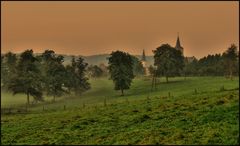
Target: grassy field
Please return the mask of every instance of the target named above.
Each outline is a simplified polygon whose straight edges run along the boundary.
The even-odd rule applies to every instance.
[[[28,114],[23,114],[1,115],[1,138],[2,144],[239,144],[239,78],[235,78],[233,81],[220,77],[190,77],[186,79],[177,77],[178,78],[170,78],[171,83],[166,83],[164,78],[161,78],[157,89],[151,92],[151,79],[145,78],[139,78],[134,80],[130,90],[126,91],[125,96],[120,96],[120,91],[114,91],[112,81],[105,79],[90,80],[92,89],[88,91],[79,97],[69,97],[59,98],[57,102],[53,103],[41,103],[30,108]],[[26,100],[25,95],[20,95],[12,96],[11,94],[2,92],[1,95],[2,107],[25,104]],[[52,97],[46,97],[46,101],[50,101]],[[45,111],[41,110],[44,104]],[[104,99],[106,99],[106,105],[104,105]],[[65,104],[66,110],[62,110]],[[221,90],[223,85],[225,90]],[[168,96],[170,91],[170,97]]]

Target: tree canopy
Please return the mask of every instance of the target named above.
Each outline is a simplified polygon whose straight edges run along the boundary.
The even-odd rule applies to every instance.
[[[155,50],[153,51],[154,55],[154,64],[157,68],[157,75],[161,75],[166,76],[167,83],[168,81],[168,77],[173,76],[181,75],[180,74],[184,66],[184,58],[181,52],[182,51],[177,50],[173,47],[172,47],[168,44],[163,44]]]
[[[60,96],[65,92],[66,92],[63,87],[64,82],[65,70],[65,69],[62,63],[63,62],[63,58],[61,55],[57,56],[53,50],[44,50],[46,51],[42,54],[42,58],[44,69],[44,76],[45,90],[46,90],[48,95],[52,95],[54,97],[53,100],[54,102],[56,96]]]
[[[40,72],[36,64],[34,64],[38,61],[33,55],[33,51],[31,50],[25,50],[20,56],[19,62],[18,63],[16,67],[16,74],[13,75],[9,80],[8,85],[8,89],[12,91],[14,93],[12,94],[23,93],[27,95],[27,102],[29,105],[29,97],[30,95],[34,97],[34,99],[39,100],[43,100],[42,95],[42,81],[40,76],[39,75]]]
[[[115,85],[115,90],[121,90],[122,95],[124,95],[124,91],[125,89],[129,89],[131,85],[132,79],[134,78],[133,69],[133,61],[132,56],[127,53],[119,51],[114,51],[116,52],[112,52],[110,57],[108,58],[109,62],[108,61],[109,67],[109,71],[112,79]]]

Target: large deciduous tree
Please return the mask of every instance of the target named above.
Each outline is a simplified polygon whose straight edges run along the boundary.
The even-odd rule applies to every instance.
[[[112,79],[115,85],[115,90],[121,90],[122,96],[124,95],[124,91],[125,89],[129,89],[133,78],[134,78],[133,69],[133,61],[132,56],[127,53],[119,51],[115,51],[110,54],[111,56],[108,58],[109,62],[108,61],[109,67],[109,71]]]
[[[55,101],[55,99],[57,96],[61,96],[62,94],[66,92],[63,87],[64,83],[65,69],[62,63],[63,63],[63,56],[59,55],[58,57],[53,50],[45,50],[45,51],[42,55],[44,77],[45,89],[46,90],[48,95],[52,95],[53,97],[53,101]]]
[[[76,62],[75,70],[74,68],[75,74],[76,86],[74,88],[75,94],[80,95],[84,92],[88,90],[89,88],[90,90],[90,85],[88,81],[88,78],[86,76],[86,69],[88,65],[84,60],[83,58],[79,57]]]
[[[166,80],[168,83],[168,77],[173,76],[180,75],[180,73],[184,66],[184,58],[181,52],[182,51],[177,50],[169,45],[170,44],[163,44],[155,50],[153,51],[154,55],[154,65],[157,66],[157,73],[162,75],[166,76]]]
[[[76,73],[75,74],[76,67],[76,63],[74,55],[72,58],[71,64],[70,64],[65,67],[66,71],[65,74],[66,72],[65,76],[64,81],[65,88],[66,87],[68,88],[68,92],[71,93],[71,92],[77,85],[77,83],[75,79]]]
[[[36,64],[37,60],[33,55],[33,51],[31,50],[26,50],[20,55],[20,59],[16,67],[16,73],[12,76],[10,80],[9,79],[8,88],[9,90],[13,91],[13,94],[22,93],[26,94],[27,96],[27,104],[29,104],[30,100],[30,98],[29,100],[30,95],[34,97],[35,100],[43,100],[42,95],[42,87],[40,73],[39,69]]]
[[[67,65],[66,68],[65,85],[65,87],[67,87],[69,92],[73,92],[72,91],[76,94],[74,95],[80,95],[84,92],[90,89],[90,85],[86,76],[86,69],[88,64],[85,61],[84,63],[84,59],[80,57],[76,60],[75,59],[73,56],[72,60],[71,65]]]

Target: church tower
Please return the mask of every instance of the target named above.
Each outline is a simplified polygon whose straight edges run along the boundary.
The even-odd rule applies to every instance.
[[[143,66],[146,77],[147,76],[150,74],[149,71],[146,60],[145,51],[143,50],[141,62]]]
[[[178,35],[175,48],[176,50],[180,50],[182,53],[183,55],[183,49],[184,49],[181,45],[180,43],[179,34]]]
[[[146,60],[145,51],[143,49],[142,57],[141,61],[144,68],[146,67]]]

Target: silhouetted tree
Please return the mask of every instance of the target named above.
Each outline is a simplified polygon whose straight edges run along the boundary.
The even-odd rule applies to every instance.
[[[76,70],[75,72],[76,68],[76,64],[75,57],[72,57],[71,65],[67,65],[66,68],[65,66],[66,72],[64,80],[64,84],[66,88],[67,87],[68,88],[68,92],[71,93],[71,92],[77,85],[77,83],[75,79],[76,77]]]
[[[84,59],[80,57],[79,57],[76,62],[76,66],[74,72],[75,70],[75,76],[76,74],[75,79],[76,83],[74,87],[75,94],[79,95],[83,93],[83,92],[88,90],[89,88],[90,90],[90,84],[88,82],[88,78],[86,76],[86,69],[88,64],[85,61],[84,63]]]
[[[184,58],[181,52],[182,51],[177,50],[169,45],[170,44],[163,44],[163,45],[159,47],[155,50],[153,51],[154,55],[154,65],[157,66],[157,74],[162,74],[167,77],[166,78],[166,79],[168,83],[168,77],[173,76],[180,75],[180,73],[182,70],[184,66]]]
[[[39,100],[43,100],[42,95],[42,88],[41,79],[39,75],[40,72],[38,68],[35,63],[37,62],[36,58],[33,55],[33,51],[31,50],[26,50],[20,55],[20,59],[16,67],[16,72],[11,78],[8,84],[8,89],[12,91],[14,95],[18,93],[23,93],[27,95],[27,102],[29,105],[29,99],[30,95],[34,97],[34,99]]]
[[[63,63],[63,56],[56,56],[55,52],[52,50],[45,50],[45,51],[42,55],[43,62],[44,68],[44,76],[45,90],[46,90],[48,95],[52,95],[53,97],[53,101],[55,101],[55,99],[58,95],[59,96],[63,95],[64,92],[66,92],[63,87],[64,83],[65,69],[62,63]]]
[[[67,87],[69,92],[73,91],[75,94],[76,95],[80,95],[84,92],[90,89],[90,85],[86,76],[86,72],[87,66],[88,65],[85,61],[84,63],[84,59],[80,57],[79,57],[76,62],[75,57],[73,57],[71,63],[71,65],[67,65],[66,68],[66,72],[64,80],[65,80],[64,83],[65,87]]]
[[[109,67],[109,71],[111,75],[111,79],[112,79],[115,85],[115,90],[121,90],[122,96],[124,95],[124,91],[125,89],[129,89],[133,78],[134,78],[133,71],[133,61],[132,56],[127,53],[119,51],[115,51],[110,54],[111,56],[108,58],[109,62],[108,61]]]

